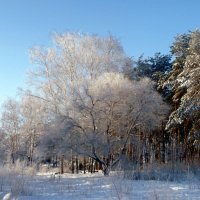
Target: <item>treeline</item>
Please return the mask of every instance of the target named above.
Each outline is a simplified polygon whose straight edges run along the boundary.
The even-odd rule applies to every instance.
[[[198,30],[177,36],[171,47],[171,55],[165,55],[157,52],[153,57],[145,58],[141,56],[136,61],[125,54],[119,41],[113,36],[102,37],[95,35],[80,34],[74,33],[58,34],[54,36],[54,46],[50,48],[44,48],[36,47],[31,50],[30,55],[35,67],[29,74],[28,78],[30,85],[30,90],[21,92],[20,102],[9,98],[2,107],[0,139],[0,156],[2,164],[10,163],[14,164],[17,159],[26,161],[28,165],[43,163],[47,161],[55,166],[59,165],[64,172],[64,160],[67,160],[72,171],[85,170],[95,171],[95,166],[103,171],[106,176],[112,170],[120,166],[122,170],[138,169],[155,164],[182,163],[186,166],[195,163],[199,164],[200,110],[200,34]]]

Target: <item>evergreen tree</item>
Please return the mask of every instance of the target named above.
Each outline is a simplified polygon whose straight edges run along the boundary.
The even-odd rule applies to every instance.
[[[200,110],[200,94],[199,90],[200,86],[200,34],[199,30],[196,30],[187,34],[179,35],[176,39],[171,48],[174,56],[176,56],[175,60],[173,64],[173,68],[166,80],[161,85],[162,90],[169,89],[170,99],[174,109],[170,116],[169,115],[169,120],[166,126],[167,130],[172,133],[176,132],[176,137],[180,139],[178,143],[180,144],[181,142],[185,143],[185,155],[188,155],[188,157],[194,156],[194,149],[199,142],[200,138],[199,134]]]
[[[156,82],[158,82],[160,78],[167,74],[171,69],[172,67],[171,59],[171,55],[163,55],[159,52],[157,52],[153,57],[145,58],[144,59],[143,55],[140,56],[136,62],[132,61],[133,64],[128,67],[124,68],[124,71],[125,75],[129,77],[129,79],[136,80],[134,79],[139,79],[142,77],[148,77]]]

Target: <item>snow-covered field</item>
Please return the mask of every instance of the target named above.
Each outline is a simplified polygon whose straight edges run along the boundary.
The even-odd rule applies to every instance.
[[[23,200],[88,200],[99,200],[103,199],[110,200],[127,200],[131,199],[135,200],[139,199],[144,200],[159,200],[176,199],[185,200],[200,199],[200,183],[191,179],[191,181],[183,182],[152,181],[136,180],[138,181],[126,180],[119,177],[121,176],[112,175],[109,177],[104,177],[100,172],[95,174],[80,174],[78,175],[66,174],[60,177],[58,176],[55,177],[49,174],[39,174],[26,181],[24,186],[27,191],[28,196],[24,195],[20,196],[16,199]],[[0,193],[0,199],[4,199],[3,198],[10,191],[4,191]]]

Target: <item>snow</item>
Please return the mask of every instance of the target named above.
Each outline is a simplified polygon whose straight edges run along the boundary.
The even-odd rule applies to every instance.
[[[3,200],[11,200],[11,193],[7,193],[3,198]]]
[[[179,199],[184,200],[191,200],[200,199],[200,182],[196,181],[176,182],[160,181],[130,180],[126,180],[122,178],[118,175],[112,175],[109,177],[104,177],[101,173],[91,174],[79,174],[78,175],[66,174],[60,176],[56,175],[53,179],[51,174],[39,174],[28,181],[27,183],[31,192],[29,196],[22,195],[17,198],[19,200],[65,200],[63,199],[72,200],[99,200],[103,199],[110,200],[133,200],[152,200],[156,199],[169,200]],[[0,200],[7,195],[8,196],[12,194],[8,193],[0,193]]]

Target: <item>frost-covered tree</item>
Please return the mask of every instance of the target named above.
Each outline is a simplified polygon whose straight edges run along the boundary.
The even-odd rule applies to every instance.
[[[189,46],[187,49],[187,55],[185,59],[184,65],[182,66],[182,70],[177,74],[176,75],[176,81],[175,79],[173,83],[172,81],[174,93],[172,100],[175,103],[177,108],[173,114],[173,116],[177,115],[177,117],[171,120],[175,122],[176,124],[176,119],[178,124],[181,124],[187,116],[192,115],[192,113],[197,111],[199,106],[199,79],[200,75],[199,73],[200,69],[199,64],[200,50],[199,52],[200,44],[200,34],[198,30],[193,32],[190,35]],[[170,76],[168,82],[170,82],[171,78]],[[175,67],[177,64],[175,60],[175,62]]]
[[[3,164],[6,160],[6,135],[2,129],[0,127],[0,164]]]
[[[165,90],[168,90],[169,96],[171,97],[171,101],[174,107],[174,111],[170,114],[169,120],[167,124],[166,129],[173,133],[175,132],[177,134],[171,134],[177,136],[177,145],[180,149],[180,144],[184,142],[184,157],[191,159],[194,155],[194,143],[195,145],[199,144],[199,123],[200,115],[199,92],[200,84],[199,86],[200,70],[200,58],[199,60],[200,54],[200,34],[198,30],[191,32],[178,36],[173,44],[172,48],[172,52],[176,57],[173,65],[173,69],[166,80],[161,87]]]
[[[4,142],[6,143],[6,153],[9,160],[7,161],[11,161],[14,164],[16,160],[16,159],[20,157],[19,153],[21,141],[20,140],[20,129],[22,121],[21,115],[20,114],[19,103],[16,101],[12,99],[8,99],[4,104],[2,108],[1,123],[1,128],[5,138]]]
[[[51,120],[50,123],[46,124],[42,131],[42,133],[39,137],[39,142],[37,148],[37,154],[38,154],[40,158],[47,159],[49,163],[51,163],[55,165],[53,166],[57,165],[58,161],[64,156],[66,159],[70,160],[71,158],[71,152],[72,148],[70,143],[68,140],[69,135],[71,130],[72,130],[73,125],[72,121],[68,117],[59,115],[55,115]]]
[[[189,42],[191,37],[190,33],[186,34],[182,34],[175,37],[175,41],[172,43],[171,50],[172,55],[175,56],[175,59],[173,63],[172,69],[165,77],[160,79],[158,83],[158,90],[162,92],[165,97],[168,101],[172,102],[172,98],[175,93],[179,96],[179,93],[181,96],[183,92],[184,94],[184,89],[179,89],[178,85],[177,76],[182,72],[185,62],[187,56],[189,52]],[[180,99],[181,98],[176,98],[176,103],[174,104],[177,104]]]
[[[34,70],[31,74],[32,78],[31,80],[34,85],[38,84],[40,88],[38,96],[46,100],[46,102],[51,102],[51,108],[65,114],[68,102],[80,88],[80,85],[87,79],[96,78],[100,75],[105,72],[119,71],[121,67],[125,65],[128,58],[124,53],[120,44],[113,36],[103,37],[99,37],[95,35],[92,36],[83,34],[73,33],[67,33],[62,35],[56,34],[54,38],[55,46],[47,49],[35,48],[31,51],[31,55],[33,62],[39,65],[38,70]]]
[[[125,78],[122,74],[116,73],[106,73],[95,80],[91,80],[74,101],[74,107],[76,115],[74,117],[75,127],[70,135],[70,140],[75,148],[80,154],[82,153],[91,157],[102,165],[105,174],[109,173],[109,171],[125,154],[130,137],[139,126],[151,130],[159,126],[167,111],[167,107],[163,102],[160,96],[154,91],[153,86],[150,80],[144,79],[139,82],[133,82]]]
[[[176,36],[174,41],[171,47],[171,52],[176,58],[176,62],[177,62],[183,65],[187,56],[189,52],[189,42],[191,38],[191,32],[190,32],[186,34],[181,34]]]
[[[34,49],[31,53],[34,62],[39,65],[38,70],[33,71],[31,80],[39,90],[36,94],[32,95],[44,102],[47,109],[60,119],[64,120],[66,124],[65,133],[61,138],[64,137],[59,144],[62,145],[62,141],[68,141],[64,144],[77,153],[91,157],[102,165],[105,174],[108,174],[111,168],[120,160],[126,149],[129,138],[133,131],[139,124],[150,129],[155,128],[160,122],[166,112],[167,108],[162,101],[161,97],[154,91],[153,85],[150,81],[145,79],[138,82],[132,82],[126,78],[120,72],[123,67],[127,65],[130,60],[124,53],[120,44],[116,39],[111,36],[103,38],[95,35],[91,36],[73,33],[69,33],[62,35],[56,35],[55,40],[56,46],[45,50],[38,48]],[[52,140],[45,140],[50,144]]]
[[[32,97],[29,93],[29,96],[23,96],[21,100],[20,107],[20,109],[23,121],[21,128],[21,136],[23,143],[22,147],[21,145],[21,150],[24,155],[24,156],[31,165],[33,161],[35,158],[36,160],[36,147],[38,146],[40,135],[42,134],[45,124],[47,124],[48,118],[48,113],[43,103],[36,98]]]
[[[72,118],[75,114],[75,110],[72,105],[72,103],[85,87],[85,83],[92,79],[95,80],[99,76],[106,72],[113,72],[120,71],[120,68],[126,65],[128,58],[124,53],[120,44],[113,36],[101,37],[94,35],[93,36],[75,33],[67,33],[62,35],[56,34],[54,38],[55,46],[47,49],[35,48],[31,51],[31,54],[33,62],[38,64],[38,70],[34,70],[31,74],[30,82],[32,82],[36,87],[37,92],[33,95],[44,102],[48,110],[56,116],[58,115]]]

